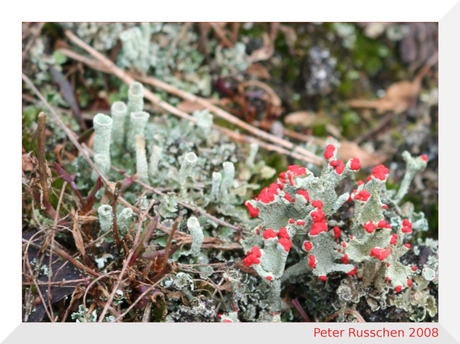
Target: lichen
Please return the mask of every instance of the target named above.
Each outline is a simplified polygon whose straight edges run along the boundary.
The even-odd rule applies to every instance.
[[[386,192],[385,183],[389,174],[386,166],[380,165],[374,168],[366,183],[359,181],[356,189],[338,196],[335,191],[340,181],[360,170],[359,160],[355,158],[351,159],[345,164],[336,158],[337,150],[333,145],[328,145],[324,153],[325,161],[320,177],[316,177],[307,168],[293,165],[279,175],[277,182],[264,189],[254,200],[246,201],[245,204],[251,216],[260,219],[260,223],[253,231],[255,235],[240,241],[247,255],[243,262],[248,267],[252,267],[262,279],[272,287],[272,310],[276,312],[280,310],[280,283],[297,275],[311,273],[321,281],[327,283],[328,275],[340,273],[344,276],[355,276],[359,267],[365,284],[371,284],[380,292],[386,294],[389,285],[396,294],[412,287],[414,272],[412,267],[403,263],[402,258],[410,249],[410,245],[404,240],[416,230],[407,218],[401,218],[396,211],[389,211],[383,199],[395,207],[397,202],[389,198]],[[338,222],[330,220],[346,202],[354,202],[354,216],[348,228],[337,226]],[[423,157],[415,159],[404,154],[409,167],[404,183],[411,180],[416,172],[427,166]],[[307,254],[285,272],[285,267],[289,253],[292,247],[303,250]],[[298,232],[307,237],[299,247],[294,239]],[[376,305],[370,307],[376,310],[380,307]],[[340,295],[346,295],[344,288]],[[368,299],[370,305],[374,301]]]

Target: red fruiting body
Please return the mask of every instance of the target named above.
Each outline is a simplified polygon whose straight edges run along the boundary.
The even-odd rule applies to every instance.
[[[337,166],[335,170],[338,175],[339,173],[339,175],[343,173],[345,166],[342,162],[341,164]]]
[[[391,267],[390,266],[390,263],[387,263],[387,268]]]
[[[266,276],[268,277],[266,277],[268,281],[271,281],[272,280],[272,276],[268,275]]]
[[[370,253],[370,257],[374,257],[374,256],[380,260],[381,261],[382,261],[391,253],[391,249],[387,248],[382,249],[382,248],[381,248],[376,247],[372,248]]]
[[[289,219],[289,224],[294,224],[295,222],[295,220],[293,219]]]
[[[337,251],[340,252],[341,252],[341,248],[338,248]]]
[[[382,209],[386,210],[388,208],[386,204],[383,204],[382,207]]]
[[[404,219],[402,223],[404,227],[405,226],[412,227],[412,226],[411,222],[407,219]]]
[[[377,179],[382,180],[380,181],[385,181],[387,174],[388,176],[389,170],[383,165],[379,165],[375,167],[374,167],[372,171],[373,176]]]
[[[361,190],[358,194],[354,196],[355,200],[360,200],[364,202],[366,202],[369,198],[371,195],[369,191],[365,190]]]
[[[328,227],[327,226],[327,222],[324,217],[325,217],[325,215],[322,210],[322,202],[320,201],[314,201],[312,202],[313,206],[317,206],[318,210],[314,211],[310,214],[314,223],[313,224],[310,232],[310,236],[317,235],[321,232],[327,232]]]
[[[384,228],[387,224],[385,219],[381,220],[378,222],[378,223],[377,227],[380,228]]]
[[[238,241],[242,240],[242,236],[239,236]]]
[[[403,233],[408,233],[406,234],[411,233],[412,233],[412,231],[411,227],[403,227],[402,230]]]
[[[351,194],[350,193],[348,200],[347,199],[346,203],[350,203],[352,200]]]
[[[370,174],[367,178],[367,182],[369,182],[371,180],[372,176]]]
[[[247,257],[243,259],[243,263],[249,268],[252,264],[259,264],[260,262],[259,258],[261,257],[261,253],[260,249],[256,246],[255,245],[252,249],[251,253],[247,252]]]
[[[292,178],[292,174],[288,172],[287,174],[290,182],[290,185],[294,186],[293,179]]]
[[[390,241],[390,244],[396,246],[397,240],[397,234],[393,234]]]
[[[327,279],[326,275],[323,275],[319,276],[319,278],[321,281],[326,282],[327,280]]]
[[[412,285],[412,280],[410,279],[408,279],[407,282],[408,287],[411,287]]]
[[[424,162],[427,162],[428,160],[427,155],[423,154],[422,153],[421,158]]]
[[[223,320],[223,323],[232,323],[234,322],[230,319],[227,318]]]
[[[361,180],[358,181],[358,186],[360,186],[364,184],[365,183]]]
[[[305,167],[300,167],[297,165],[289,165],[287,169],[288,171],[293,173],[296,176],[300,176],[306,174],[307,171]]]
[[[347,273],[348,276],[354,276],[356,273],[357,269],[356,265],[352,270]]]
[[[246,206],[249,212],[251,217],[257,217],[259,212],[259,209],[253,207],[250,202],[246,201],[248,202],[245,202],[245,206]]]
[[[402,223],[403,226],[402,231],[404,233],[411,233],[412,231],[412,225],[410,221],[406,219],[404,219]]]
[[[336,225],[333,229],[335,239],[338,239],[340,237],[341,233],[341,231],[339,227],[337,226]]]
[[[350,166],[350,169],[353,171],[358,171],[360,168],[360,160],[357,158],[352,158]]]
[[[316,262],[315,257],[314,255],[310,255],[309,258],[309,266],[310,266],[312,270],[316,267]]]
[[[344,264],[348,264],[349,261],[348,256],[349,255],[345,254],[344,255],[341,259],[342,263]]]
[[[284,198],[289,202],[291,201],[291,197],[289,193],[285,192]]]
[[[311,250],[312,246],[311,242],[307,241],[304,242],[304,247],[305,251],[309,252]]]
[[[309,195],[307,191],[305,190],[298,190],[297,195],[299,195],[303,196],[306,200],[308,203],[309,201]]]
[[[403,245],[405,246],[405,247],[409,249],[411,248],[411,245],[408,243],[407,243]]]
[[[260,232],[258,228],[256,231],[256,232],[258,236]]]
[[[388,224],[384,227],[387,229],[391,230],[392,228],[391,224]]]
[[[413,265],[412,267],[412,271],[416,271],[418,269],[416,265]]]
[[[283,190],[284,188],[284,184],[280,183],[277,183],[277,184],[279,188],[279,189]]]
[[[340,160],[334,160],[330,162],[330,166],[334,167],[337,174],[342,174],[342,171],[343,173],[345,167],[342,161]]]
[[[282,184],[286,184],[286,172],[282,172],[279,174],[279,178],[278,179]]]
[[[288,235],[287,231],[285,227],[282,227],[279,231],[277,235],[278,235],[279,239],[280,238],[290,239],[289,234]]]
[[[278,244],[281,244],[286,252],[288,252],[292,246],[291,241],[289,239],[283,238],[281,238],[278,240]]]
[[[328,160],[332,158],[335,150],[335,146],[331,144],[329,144],[326,148],[325,153],[324,151],[324,156],[326,160]]]
[[[390,278],[388,276],[385,278],[386,282],[390,282]]]
[[[353,235],[350,235],[350,239],[353,240]]]
[[[312,204],[313,207],[321,209],[323,206],[323,204],[321,200],[313,200],[311,204]]]
[[[325,220],[313,224],[310,233],[310,235],[313,236],[317,235],[322,232],[327,232],[327,224]]]
[[[319,208],[315,211],[311,212],[312,221],[317,222],[324,219],[325,215],[321,208]]]
[[[305,225],[305,221],[303,220],[297,220],[297,225],[300,226],[304,226]]]
[[[376,227],[372,220],[371,219],[368,223],[364,223],[364,227],[367,233],[371,234],[372,233],[373,233],[376,228]]]
[[[260,193],[255,199],[257,201],[268,204],[269,203],[273,201],[274,201],[275,197],[278,193],[278,186],[276,183],[272,183],[269,187],[264,188]]]
[[[267,229],[263,232],[263,235],[264,239],[268,239],[277,237],[277,234],[272,230],[274,229],[269,228]]]
[[[220,319],[222,315],[220,314],[219,314],[216,316]]]
[[[397,285],[399,286],[395,287],[395,291],[398,293],[400,293],[402,289],[402,286],[401,285]]]
[[[341,160],[333,160],[331,161],[330,161],[329,165],[335,168],[341,164],[343,164]]]
[[[342,247],[345,248],[346,248],[346,243],[344,242],[342,242]]]

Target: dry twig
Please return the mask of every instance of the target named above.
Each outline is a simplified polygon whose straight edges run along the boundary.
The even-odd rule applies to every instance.
[[[168,92],[176,95],[190,101],[199,103],[210,109],[214,114],[247,131],[254,135],[258,136],[279,146],[292,150],[292,153],[296,153],[303,157],[302,160],[314,163],[320,166],[322,159],[305,149],[294,145],[294,144],[257,128],[239,119],[227,112],[213,105],[206,100],[189,93],[180,90],[170,85],[153,78],[149,78],[138,76],[137,79],[146,82],[148,79],[150,84],[163,89]],[[81,48],[85,50],[91,55],[103,64],[106,69],[129,85],[133,83],[135,79],[116,66],[114,63],[84,42],[71,32],[66,30],[65,33],[70,40]],[[147,89],[144,89],[144,97],[151,101],[165,110],[179,117],[195,123],[197,118],[179,110],[168,103],[160,99]],[[228,136],[231,131],[213,124],[213,128],[219,130]]]

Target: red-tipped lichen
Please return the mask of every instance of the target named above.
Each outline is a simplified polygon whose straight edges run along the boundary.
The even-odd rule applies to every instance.
[[[391,249],[389,248],[381,248],[376,247],[372,248],[370,253],[370,257],[374,257],[374,256],[380,260],[381,261],[383,261],[390,253],[391,255]]]
[[[329,144],[326,148],[325,153],[324,151],[324,156],[326,160],[328,160],[332,158],[335,151],[335,146],[331,144]]]
[[[377,179],[383,181],[385,181],[387,176],[389,172],[388,168],[387,168],[383,165],[379,165],[375,167],[374,167],[372,171],[373,176]]]
[[[364,227],[367,233],[371,234],[372,233],[373,233],[376,228],[376,227],[372,220],[368,221],[370,222],[364,223]]]

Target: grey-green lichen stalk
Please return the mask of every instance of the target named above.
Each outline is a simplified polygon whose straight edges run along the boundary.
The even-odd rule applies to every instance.
[[[113,225],[113,211],[111,206],[109,205],[101,205],[98,209],[98,216],[102,231],[106,232],[107,231],[111,229]]]
[[[121,148],[124,144],[125,128],[127,123],[126,120],[128,114],[128,110],[127,105],[121,101],[117,101],[112,104],[111,109],[111,116],[113,121],[112,128],[112,141],[115,147]]]
[[[137,175],[139,180],[145,183],[148,183],[148,165],[147,161],[145,145],[145,141],[144,137],[140,135],[136,135],[135,137],[136,149],[136,167]]]
[[[110,153],[110,146],[112,127],[112,118],[106,115],[98,113],[94,118],[93,122],[95,134],[94,141],[94,157],[95,163],[102,175],[106,176],[110,169],[111,164]],[[95,172],[92,179],[97,179],[97,175]]]
[[[198,159],[195,153],[193,152],[189,152],[184,155],[181,165],[179,173],[179,181],[182,187],[184,188],[188,177],[192,175],[192,171],[196,164]]]

